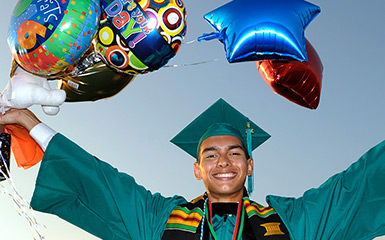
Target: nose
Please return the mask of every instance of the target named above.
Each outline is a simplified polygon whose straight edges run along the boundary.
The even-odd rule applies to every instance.
[[[222,167],[226,167],[230,165],[231,163],[229,158],[225,155],[220,155],[219,159],[218,160],[217,166]]]

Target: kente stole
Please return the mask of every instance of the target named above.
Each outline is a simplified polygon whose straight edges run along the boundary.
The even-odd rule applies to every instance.
[[[246,212],[245,217],[245,224],[243,229],[242,240],[257,240],[261,239],[272,240],[288,240],[290,239],[288,231],[280,218],[274,209],[269,207],[265,207],[251,200],[245,193],[243,199],[244,208]],[[204,204],[207,197],[207,193],[186,204],[177,206],[171,213],[166,225],[162,240],[199,240],[201,237],[202,221],[204,214]],[[203,228],[203,240],[210,240],[210,233],[206,219]]]

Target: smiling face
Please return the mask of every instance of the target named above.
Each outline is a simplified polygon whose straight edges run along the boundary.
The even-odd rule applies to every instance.
[[[241,200],[243,196],[243,190],[246,177],[252,174],[253,166],[253,159],[247,159],[243,145],[239,138],[229,135],[222,135],[220,136],[214,136],[206,138],[201,144],[199,149],[198,158],[199,161],[194,163],[194,173],[196,178],[204,182],[209,199],[212,202],[237,202]]]

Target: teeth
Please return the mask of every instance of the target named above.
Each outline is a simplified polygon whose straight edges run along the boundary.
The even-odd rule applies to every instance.
[[[221,174],[216,174],[216,178],[217,177],[223,178],[221,177],[225,178],[228,177],[232,177],[236,174],[232,173],[223,173]]]

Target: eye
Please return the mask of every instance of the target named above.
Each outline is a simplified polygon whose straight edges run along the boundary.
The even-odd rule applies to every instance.
[[[208,153],[204,155],[205,159],[210,160],[214,160],[218,158],[217,154],[213,153]]]
[[[230,157],[238,157],[242,156],[243,153],[240,151],[231,151],[229,154]]]

